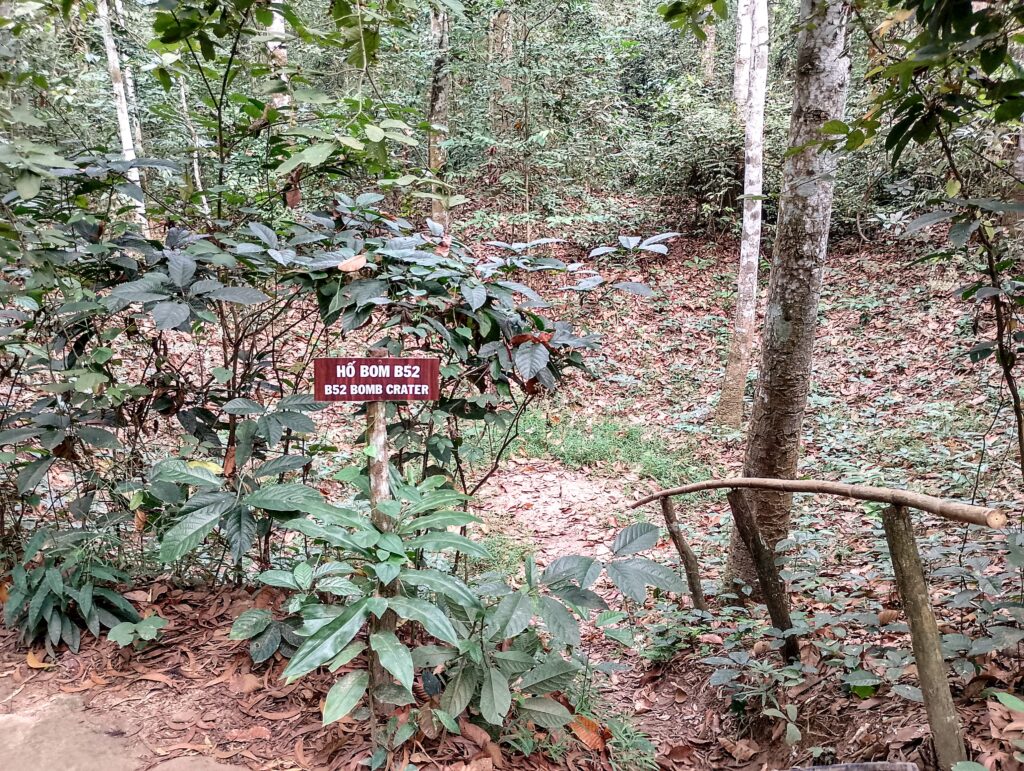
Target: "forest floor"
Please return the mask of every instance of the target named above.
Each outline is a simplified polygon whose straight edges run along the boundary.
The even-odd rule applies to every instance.
[[[802,497],[796,501],[786,577],[810,628],[803,676],[791,680],[766,645],[755,644],[764,621],[714,600],[711,617],[692,613],[687,599],[657,598],[630,610],[614,639],[593,625],[585,631],[584,650],[594,661],[619,663],[618,671],[595,677],[577,700],[583,713],[563,742],[546,744],[528,760],[463,733],[439,747],[417,746],[402,761],[422,769],[598,769],[780,768],[826,760],[911,760],[928,768],[927,724],[901,651],[909,648],[882,547],[875,508],[833,499]],[[620,280],[646,280],[657,293],[648,299],[616,294],[596,299],[566,300],[561,310],[606,337],[592,362],[596,377],[581,378],[525,415],[510,457],[482,490],[475,510],[486,522],[479,535],[495,555],[491,563],[474,567],[517,576],[530,553],[541,567],[564,553],[606,557],[616,530],[642,517],[658,523],[657,509],[629,510],[629,503],[656,488],[740,471],[743,433],[714,426],[711,420],[728,336],[735,250],[730,243],[709,244],[680,237],[668,256],[614,268]],[[279,599],[272,591],[184,588],[160,581],[129,595],[144,610],[156,609],[170,622],[158,645],[130,655],[104,639],[49,663],[16,648],[12,634],[0,633],[0,755],[5,769],[148,769],[202,771],[238,764],[261,769],[357,768],[366,753],[361,726],[348,720],[322,730],[318,698],[328,683],[309,678],[287,686],[279,678],[281,662],[253,669],[243,644],[227,640],[232,619],[247,606],[270,607]],[[992,362],[972,365],[965,354],[973,342],[970,309],[951,296],[960,281],[954,268],[919,264],[901,251],[841,244],[831,251],[800,472],[809,476],[896,486],[957,498],[1021,504],[1007,461],[1007,423],[998,421],[999,381]],[[1011,688],[1019,681],[1017,662],[994,643],[954,688],[973,753],[982,753],[993,767],[1014,768],[1012,742],[1024,734],[1009,712],[981,695],[985,687]],[[968,572],[993,576],[1003,571],[1002,539],[925,519],[919,531],[932,566],[958,564]],[[716,589],[728,540],[729,517],[722,497],[708,494],[678,501],[679,515],[699,557],[708,594]],[[964,574],[945,574],[935,592],[945,632],[977,636],[980,620],[948,599],[964,588]],[[732,666],[742,675],[742,698],[731,697],[715,677]],[[887,676],[859,684],[849,673],[885,670]],[[677,564],[669,541],[661,542],[654,557]]]

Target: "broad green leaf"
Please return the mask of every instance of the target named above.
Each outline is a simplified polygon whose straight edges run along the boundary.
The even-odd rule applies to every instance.
[[[450,621],[438,607],[427,601],[414,598],[397,596],[388,599],[389,608],[397,613],[400,618],[419,622],[427,632],[438,639],[455,645],[458,641],[456,632]]]
[[[579,624],[568,609],[558,601],[548,596],[540,597],[540,615],[552,636],[570,646],[580,646],[581,638]]]
[[[548,697],[530,697],[523,700],[517,708],[520,715],[532,721],[538,726],[550,730],[559,728],[572,721],[572,716],[566,708],[555,700]]]
[[[679,576],[669,568],[647,559],[635,557],[625,560],[618,560],[607,563],[606,567],[609,577],[613,582],[625,595],[638,602],[643,602],[646,597],[646,586],[653,586],[664,591],[681,592],[686,588]]]
[[[406,586],[421,587],[433,592],[441,594],[468,609],[482,610],[482,604],[477,596],[457,577],[432,569],[421,569],[417,570],[403,570],[399,576],[399,581]]]
[[[419,549],[429,552],[439,552],[447,550],[455,550],[475,557],[484,558],[489,557],[489,553],[484,546],[465,537],[454,533],[442,532],[433,532],[409,539],[406,544],[408,550],[413,551]]]
[[[543,695],[558,690],[562,690],[570,684],[581,667],[578,663],[570,659],[564,659],[556,655],[552,655],[546,661],[523,676],[519,685],[520,689],[528,693]]]
[[[365,670],[356,670],[341,677],[330,689],[325,700],[323,712],[323,725],[328,725],[348,715],[364,695],[369,685],[369,673]]]
[[[188,501],[184,509],[187,513],[181,520],[165,533],[161,542],[160,555],[162,561],[171,562],[180,558],[197,547],[216,526],[221,517],[238,505],[234,495],[227,493],[203,492],[196,495]]]
[[[651,548],[656,545],[660,534],[659,528],[653,524],[640,522],[633,524],[619,532],[613,543],[612,549],[615,556],[624,556]]]
[[[407,689],[411,690],[413,682],[414,672],[412,657],[408,648],[391,632],[372,633],[369,640],[371,649],[377,656],[381,665],[389,672]]]
[[[327,663],[341,652],[352,640],[361,629],[369,613],[366,600],[359,600],[321,627],[304,642],[293,656],[282,676],[288,678],[294,678],[305,674]]]
[[[456,718],[464,712],[471,702],[476,692],[480,682],[479,672],[471,666],[464,666],[448,683],[441,697],[440,703],[442,708],[451,715]]]
[[[502,639],[507,639],[517,636],[528,627],[533,616],[533,606],[531,597],[524,591],[517,591],[503,597],[489,618],[485,632],[491,639],[498,635]]]
[[[301,511],[305,512],[310,508],[324,503],[322,497],[318,491],[301,484],[279,484],[265,486],[247,496],[243,501],[249,506],[269,511]]]
[[[531,380],[542,370],[546,367],[550,359],[550,353],[544,344],[528,342],[519,346],[514,353],[514,359],[516,368],[525,380]]]
[[[481,686],[480,701],[480,712],[484,719],[493,725],[501,725],[511,706],[511,696],[507,678],[497,668],[489,668],[484,674],[483,682]]]
[[[233,624],[229,634],[229,639],[238,640],[249,639],[263,631],[270,623],[272,619],[270,611],[262,609],[248,609],[238,616]]]

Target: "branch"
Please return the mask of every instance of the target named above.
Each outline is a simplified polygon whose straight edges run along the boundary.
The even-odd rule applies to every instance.
[[[950,520],[1000,529],[1005,526],[1007,518],[1005,513],[995,509],[946,500],[923,494],[898,489],[849,484],[822,480],[796,480],[769,478],[729,478],[708,480],[657,492],[643,498],[631,505],[632,509],[661,498],[712,489],[737,489],[741,488],[771,490],[792,493],[816,493],[882,503],[925,511]]]

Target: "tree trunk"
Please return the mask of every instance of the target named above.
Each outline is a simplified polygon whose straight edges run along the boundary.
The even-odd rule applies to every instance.
[[[123,63],[123,78],[131,123],[136,155],[143,155],[143,140],[141,122],[141,115],[133,69],[127,57]],[[123,29],[128,29],[129,24],[124,6],[123,0],[114,0],[114,13],[118,26]]]
[[[191,145],[190,155],[194,189],[199,195],[200,209],[206,218],[210,217],[211,212],[202,179],[200,159],[200,142],[198,133],[192,120],[189,107],[188,90],[185,78],[181,77],[179,81],[179,94],[183,121],[188,132]]]
[[[794,151],[784,164],[780,208],[762,338],[761,364],[748,435],[744,477],[792,478],[796,471],[802,425],[810,383],[812,351],[832,207],[836,154],[822,151],[814,143],[823,139],[820,130],[825,121],[842,118],[850,67],[846,44],[850,6],[843,0],[802,0],[789,145]],[[789,533],[791,494],[753,490],[746,496],[766,542],[772,548]],[[756,575],[748,553],[734,527],[725,580],[737,577],[754,586]]]
[[[749,81],[749,92],[746,103],[745,140],[745,168],[743,218],[734,326],[716,419],[721,424],[738,428],[742,424],[744,396],[755,329],[757,294],[757,278],[760,255],[762,215],[764,113],[766,96],[769,38],[767,0],[752,0],[751,7],[754,48]]]
[[[288,62],[288,52],[286,40],[285,18],[275,10],[272,16],[272,21],[269,29],[273,39],[267,41],[266,45],[274,72],[284,83],[288,82],[287,66]],[[277,110],[290,104],[290,96],[287,90],[271,95],[270,104]]]
[[[492,91],[489,104],[492,132],[496,137],[508,127],[506,108],[501,104],[502,97],[512,93],[512,81],[507,72],[507,63],[510,47],[510,27],[511,15],[508,10],[503,9],[497,11],[492,18],[489,33],[489,60],[491,67],[499,71],[497,88]]]
[[[749,95],[750,65],[753,40],[753,19],[752,6],[753,0],[738,0],[736,15],[736,27],[737,35],[734,71],[733,97],[740,120],[745,122],[746,116],[746,103]]]
[[[706,38],[703,44],[701,57],[702,81],[705,85],[711,85],[715,77],[715,63],[717,32],[717,25],[711,22],[705,29]]]
[[[96,8],[100,23],[103,41],[106,54],[108,71],[113,91],[119,138],[122,158],[129,163],[137,159],[120,59],[112,29],[107,0],[97,0]],[[144,201],[131,198],[135,211],[135,218],[145,236],[149,238],[149,225],[146,214]],[[124,176],[141,191],[141,179],[138,167],[129,167]]]
[[[449,44],[448,17],[446,12],[432,8],[430,17],[431,43],[434,55],[431,77],[427,117],[431,127],[428,133],[428,166],[433,176],[439,178],[446,163],[446,153],[441,143],[446,132],[449,119],[451,92],[451,77],[448,67]],[[448,229],[448,211],[443,202],[435,198],[432,202],[432,219]],[[443,194],[443,188],[435,186],[433,192],[438,195]],[[434,126],[445,127],[436,131]]]

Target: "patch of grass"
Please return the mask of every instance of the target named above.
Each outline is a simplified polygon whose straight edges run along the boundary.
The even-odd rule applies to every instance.
[[[552,457],[573,468],[628,467],[666,486],[678,483],[682,480],[699,478],[705,472],[686,447],[673,447],[665,435],[650,426],[631,425],[608,419],[592,422],[575,421],[565,415],[549,417],[537,410],[524,415],[520,427],[520,434],[513,447],[513,453],[530,457]]]
[[[475,558],[470,561],[469,566],[470,573],[476,575],[487,573],[496,573],[507,579],[520,577],[527,557],[534,553],[534,545],[504,532],[496,531],[488,534],[483,538],[482,543],[487,549],[490,555],[488,559]]]

